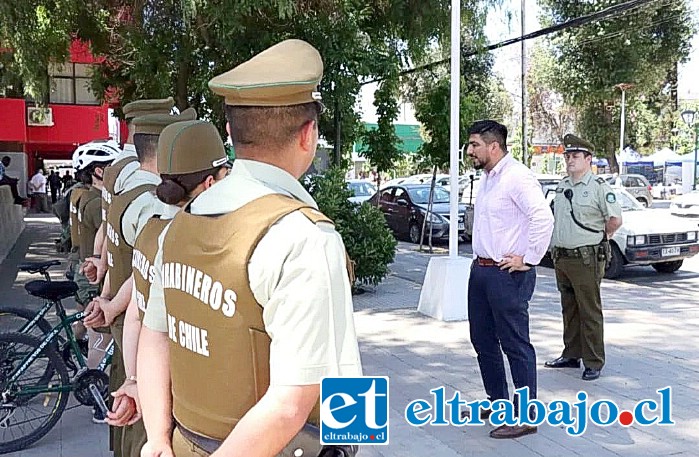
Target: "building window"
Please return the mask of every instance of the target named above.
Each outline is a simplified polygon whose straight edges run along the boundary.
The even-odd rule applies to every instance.
[[[93,105],[98,105],[99,101],[91,89],[91,65],[74,63],[65,63],[63,64],[53,64],[49,66],[50,93],[49,98],[49,103],[66,104]]]

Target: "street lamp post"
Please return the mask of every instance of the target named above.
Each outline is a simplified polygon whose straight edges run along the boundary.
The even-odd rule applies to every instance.
[[[676,128],[671,129],[671,133],[673,142],[673,153],[676,154],[677,152],[677,147],[678,139],[679,129],[675,127]]]
[[[616,88],[620,90],[622,94],[621,111],[620,134],[620,155],[623,154],[624,147],[625,127],[625,91],[634,87],[634,84],[622,83],[614,86]]]
[[[698,149],[697,138],[699,129],[695,124],[695,118],[696,112],[693,110],[684,110],[681,114],[683,120],[690,129],[694,128],[694,151],[693,172],[692,174],[693,178],[692,189],[696,191],[697,171],[697,155]]]

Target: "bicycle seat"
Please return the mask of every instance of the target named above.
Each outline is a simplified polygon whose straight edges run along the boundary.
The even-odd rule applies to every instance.
[[[77,292],[78,288],[77,284],[72,281],[56,281],[34,280],[25,284],[25,289],[30,295],[49,300],[61,300],[72,296]]]
[[[51,260],[49,261],[25,262],[18,263],[17,268],[21,271],[25,271],[31,273],[42,273],[46,271],[50,267],[59,265],[62,263],[57,260]]]

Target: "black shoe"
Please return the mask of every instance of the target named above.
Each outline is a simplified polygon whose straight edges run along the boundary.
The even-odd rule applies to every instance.
[[[538,428],[534,426],[524,425],[517,425],[513,426],[507,425],[503,425],[489,432],[489,437],[496,439],[513,439],[528,435],[533,434],[538,432]]]
[[[480,413],[479,415],[481,420],[487,421],[492,412],[492,409],[488,408],[486,409],[480,409]],[[466,420],[470,419],[470,412],[469,410],[466,410],[462,411],[460,416],[462,420]]]
[[[597,369],[587,368],[586,367],[583,373],[582,378],[582,379],[588,381],[595,380],[599,378],[601,373],[601,370]]]
[[[560,356],[559,358],[545,362],[545,367],[552,368],[580,368],[580,360],[576,358],[569,358]]]

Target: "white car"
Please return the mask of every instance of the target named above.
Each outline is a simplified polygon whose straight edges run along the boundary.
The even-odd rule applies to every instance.
[[[623,224],[613,237],[611,241],[612,251],[612,260],[605,273],[605,278],[615,278],[622,274],[625,265],[650,265],[657,271],[663,273],[671,273],[678,270],[682,265],[684,259],[689,258],[699,253],[699,243],[697,239],[699,226],[696,222],[668,214],[667,210],[661,209],[647,209],[623,188],[614,187],[617,198],[622,207],[623,213]]]
[[[699,191],[695,190],[686,194],[679,196],[672,200],[670,207],[671,213],[678,216],[699,218]]]
[[[672,215],[665,209],[647,209],[622,187],[612,187],[622,208],[622,225],[610,241],[612,252],[612,258],[605,273],[605,278],[614,279],[621,275],[625,266],[642,265],[649,265],[662,274],[676,272],[683,265],[683,260],[699,253],[698,229],[699,225],[695,222]],[[546,196],[549,203],[555,196],[555,191],[549,191]]]
[[[367,181],[361,180],[347,180],[346,182],[348,189],[353,192],[353,196],[348,198],[351,202],[359,204],[364,202],[370,199],[377,191],[376,186],[372,183]]]

